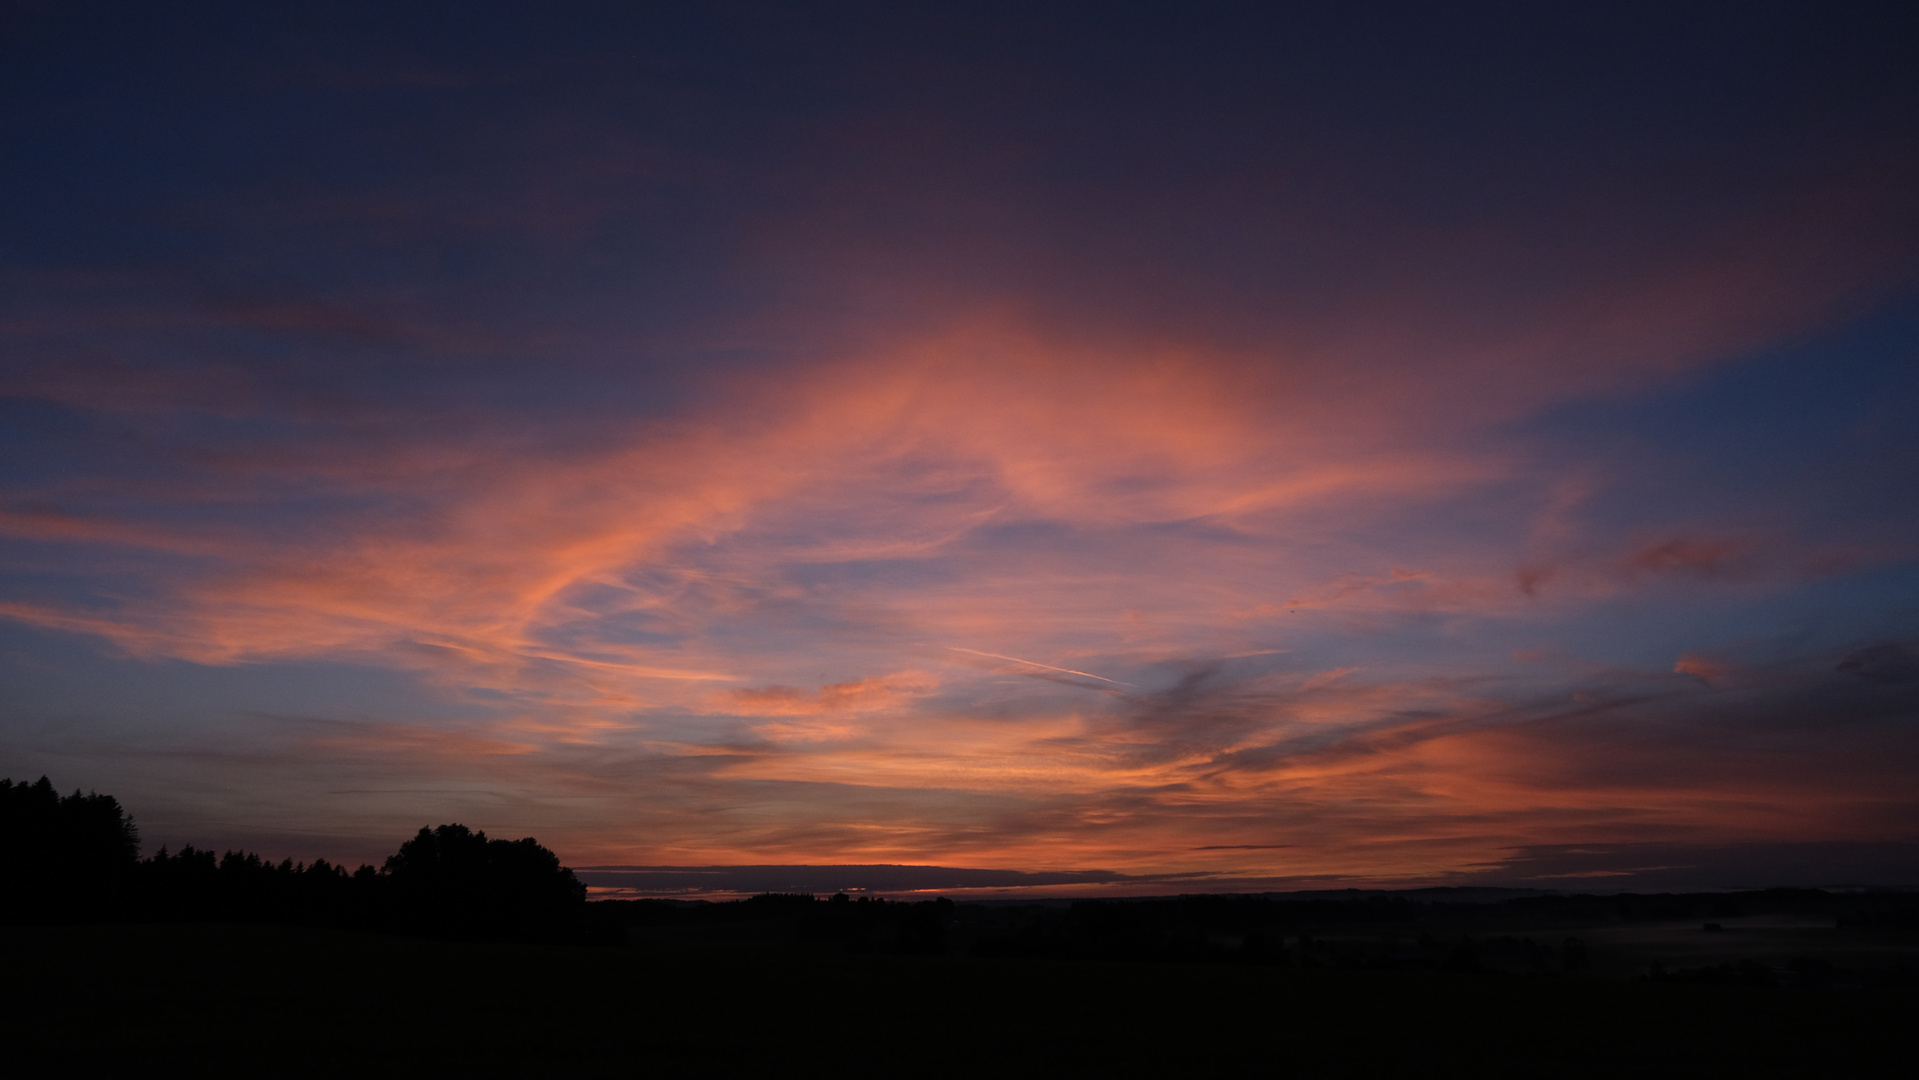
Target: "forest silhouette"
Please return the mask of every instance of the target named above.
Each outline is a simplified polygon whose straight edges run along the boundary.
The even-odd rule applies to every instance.
[[[33,783],[0,780],[0,918],[8,922],[181,921],[264,922],[391,931],[434,937],[498,940],[563,938],[579,934],[587,890],[557,856],[532,838],[498,840],[460,824],[423,827],[380,866],[362,865],[353,871],[322,858],[306,863],[286,859],[276,863],[245,851],[216,852],[187,845],[171,853],[164,847],[142,860],[136,823],[113,796],[89,792],[60,796],[46,776]]]

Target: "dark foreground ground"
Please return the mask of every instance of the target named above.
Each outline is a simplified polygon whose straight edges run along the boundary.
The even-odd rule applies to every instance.
[[[1262,1074],[1305,1076],[1825,1076],[1912,1075],[1919,994],[1905,988],[1868,992],[1561,979],[1484,973],[1355,970],[856,954],[779,948],[699,949],[453,944],[334,931],[251,925],[0,927],[0,1054],[11,1075],[140,1075],[172,1064],[205,1074],[296,1075],[740,1076],[745,1075],[1048,1076]]]

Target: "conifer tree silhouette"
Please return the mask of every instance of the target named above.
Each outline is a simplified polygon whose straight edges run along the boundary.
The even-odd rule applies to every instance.
[[[133,820],[112,796],[76,791],[62,798],[46,776],[33,783],[0,780],[0,914],[9,919],[64,919],[86,917],[116,904],[129,882],[139,854],[139,834]]]

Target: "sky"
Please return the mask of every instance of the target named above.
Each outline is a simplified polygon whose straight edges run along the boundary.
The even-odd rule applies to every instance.
[[[0,773],[116,794],[154,848],[187,844],[375,863],[424,823],[538,837],[606,895],[846,888],[1104,893],[1471,885],[1563,889],[1919,885],[1919,67],[1919,24],[1906,4],[974,4],[15,4],[0,19]]]

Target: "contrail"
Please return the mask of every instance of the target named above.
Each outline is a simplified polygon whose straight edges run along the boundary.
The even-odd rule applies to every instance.
[[[1133,687],[1132,684],[1077,670],[1063,668],[1005,655],[964,648],[947,646],[947,649],[980,656],[1006,660],[1049,670],[1081,676],[1111,683],[1115,685]]]

